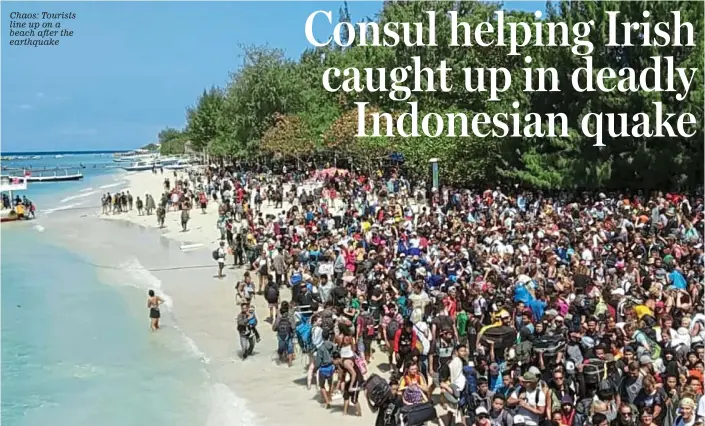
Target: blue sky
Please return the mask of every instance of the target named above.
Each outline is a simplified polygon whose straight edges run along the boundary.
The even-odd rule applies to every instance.
[[[306,19],[314,10],[331,10],[336,14],[343,2],[2,2],[2,102],[2,151],[93,150],[130,149],[155,141],[157,133],[166,126],[183,127],[186,107],[193,104],[204,88],[214,85],[224,86],[229,81],[229,74],[239,66],[240,45],[263,44],[284,49],[289,56],[296,57],[309,46],[303,32]],[[74,36],[61,38],[59,46],[49,47],[10,46],[8,40],[10,13],[45,12],[74,12],[77,19],[61,21],[63,27],[74,31]],[[348,5],[353,21],[376,15],[381,6],[382,1],[352,2]],[[512,8],[527,10],[544,9],[544,2],[511,3]]]

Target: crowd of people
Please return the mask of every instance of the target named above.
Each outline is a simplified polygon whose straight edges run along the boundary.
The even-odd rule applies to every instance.
[[[444,425],[518,426],[695,425],[705,418],[703,391],[705,339],[702,194],[650,193],[545,193],[502,187],[478,191],[443,187],[425,193],[423,181],[416,187],[393,169],[368,176],[347,171],[262,173],[212,165],[203,172],[191,171],[188,181],[194,182],[196,200],[213,199],[219,203],[218,229],[222,240],[214,252],[221,278],[228,255],[248,272],[236,288],[242,311],[237,327],[243,335],[256,326],[251,305],[259,296],[266,300],[281,359],[291,365],[297,346],[311,361],[307,372],[308,386],[318,385],[324,405],[330,406],[335,390],[341,390],[345,415],[351,407],[360,415],[360,391],[378,412],[376,425],[417,424],[437,419]],[[283,287],[291,289],[290,301],[281,297]],[[370,374],[373,362],[385,375]]]
[[[7,193],[2,193],[1,201],[3,210],[11,210],[16,215],[18,219],[35,219],[36,209],[35,204],[24,195],[21,198],[18,194],[12,200]]]

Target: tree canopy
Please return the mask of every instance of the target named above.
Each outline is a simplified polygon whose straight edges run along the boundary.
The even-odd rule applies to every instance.
[[[401,153],[405,159],[405,166],[412,172],[426,175],[429,159],[438,158],[444,183],[458,184],[514,183],[549,189],[562,188],[686,188],[701,184],[703,172],[703,128],[692,138],[613,137],[605,132],[604,147],[598,147],[580,131],[580,120],[589,112],[654,113],[653,101],[660,101],[669,113],[691,112],[701,124],[703,119],[703,40],[696,31],[697,48],[641,46],[615,48],[606,46],[608,34],[598,24],[606,20],[606,11],[619,11],[619,22],[643,22],[643,10],[650,10],[649,22],[672,21],[671,10],[676,10],[697,29],[703,27],[703,3],[695,1],[655,2],[594,1],[549,1],[544,20],[569,23],[594,20],[598,26],[591,34],[595,67],[645,69],[652,56],[674,56],[677,66],[698,68],[688,99],[679,102],[671,92],[576,92],[570,83],[570,74],[585,62],[568,47],[526,46],[518,56],[507,55],[508,48],[495,46],[458,48],[447,46],[451,30],[450,19],[436,19],[437,47],[408,47],[382,48],[365,46],[310,48],[296,60],[288,59],[281,50],[265,46],[243,47],[242,65],[236,69],[226,87],[206,89],[187,112],[185,130],[165,129],[159,134],[162,152],[179,152],[187,139],[196,151],[206,151],[215,156],[252,159],[265,155],[303,160],[322,155],[350,159],[355,166],[372,168],[391,153]],[[384,111],[396,116],[407,111],[408,103],[392,101],[387,93],[367,91],[359,93],[330,93],[323,88],[322,77],[327,68],[391,68],[413,64],[412,57],[421,56],[424,66],[436,68],[444,59],[453,70],[450,77],[456,87],[463,87],[463,67],[505,67],[518,79],[522,80],[525,55],[532,56],[532,67],[554,67],[559,75],[560,92],[523,92],[520,85],[514,86],[497,101],[490,101],[485,93],[462,90],[413,93],[408,101],[416,101],[423,112],[456,113],[565,113],[568,118],[569,135],[556,138],[431,137],[399,138],[354,137],[357,120],[355,102],[368,102],[370,111]],[[426,1],[387,1],[373,20],[381,24],[388,22],[427,22],[431,8],[439,17],[455,10],[459,20],[474,25],[495,19],[494,12],[503,6],[497,3]],[[505,23],[516,21],[530,22],[538,18],[525,12],[505,10]],[[341,20],[355,20],[344,6]]]

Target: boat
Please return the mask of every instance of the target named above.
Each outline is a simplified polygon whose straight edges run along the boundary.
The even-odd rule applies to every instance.
[[[63,158],[63,155],[57,155],[53,158],[58,159]]]
[[[158,157],[156,160],[157,166],[159,166],[164,167],[173,165],[177,163],[180,159],[176,157]]]
[[[153,170],[155,167],[155,163],[151,161],[138,161],[129,166],[121,167],[123,169],[127,171],[142,171]]]
[[[7,193],[11,204],[14,203],[12,191],[27,191],[27,181],[26,177],[15,177],[2,175],[4,176],[0,176],[0,193]],[[22,218],[16,212],[16,207],[6,208],[0,203],[0,222],[5,222],[16,221]],[[25,212],[23,217],[28,218],[28,212]],[[23,205],[21,209],[25,209]]]
[[[184,160],[178,160],[176,163],[168,165],[163,165],[164,169],[171,170],[182,170],[191,167],[191,163],[187,160],[183,159]]]
[[[120,163],[131,163],[135,162],[142,161],[156,160],[158,156],[156,153],[151,153],[145,150],[136,150],[121,154],[115,154],[113,161]]]
[[[24,170],[23,176],[26,178],[27,182],[54,182],[75,181],[83,179],[83,174],[78,171],[69,174],[70,169],[66,168],[63,169],[59,168],[52,170],[44,170],[40,171],[36,170]]]

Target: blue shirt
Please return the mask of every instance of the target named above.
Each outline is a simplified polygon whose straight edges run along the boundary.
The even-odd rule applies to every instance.
[[[516,286],[514,292],[514,302],[522,302],[526,304],[533,299],[533,297],[525,285],[521,285]]]
[[[674,287],[678,289],[685,290],[687,289],[687,283],[686,281],[680,272],[676,270],[673,270],[669,275],[670,280],[673,286]]]
[[[545,308],[548,304],[544,301],[535,299],[528,302],[527,305],[532,311],[534,321],[540,321],[544,314]]]

